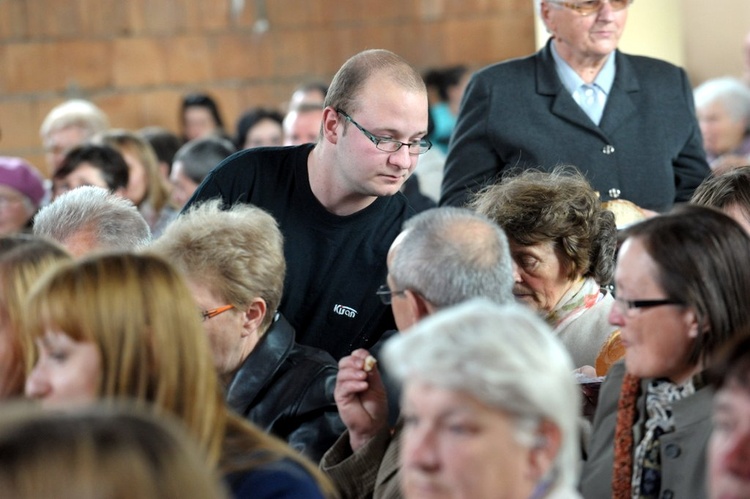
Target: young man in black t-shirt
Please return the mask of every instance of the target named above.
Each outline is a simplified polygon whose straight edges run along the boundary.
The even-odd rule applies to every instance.
[[[225,160],[206,178],[186,207],[204,200],[219,197],[228,205],[240,202],[254,204],[270,212],[277,220],[284,235],[287,270],[283,299],[279,309],[295,328],[300,343],[325,349],[338,359],[358,348],[371,346],[383,332],[395,326],[390,309],[381,303],[374,292],[385,282],[387,250],[405,220],[414,213],[399,189],[416,167],[418,156],[432,146],[426,139],[428,114],[426,89],[419,73],[397,55],[384,50],[370,50],[355,55],[344,64],[334,78],[326,98],[319,141],[315,144],[281,148],[261,148],[242,151]]]

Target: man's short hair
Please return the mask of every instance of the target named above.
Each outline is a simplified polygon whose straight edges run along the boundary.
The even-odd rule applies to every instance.
[[[235,152],[235,147],[229,140],[218,137],[207,137],[205,138],[195,139],[183,145],[174,156],[173,163],[178,161],[182,163],[182,173],[196,184],[200,184],[210,171],[226,158]]]
[[[406,60],[394,53],[384,49],[373,49],[358,53],[346,61],[333,78],[324,103],[325,107],[331,106],[335,109],[341,109],[350,114],[357,110],[357,102],[360,92],[371,76],[376,74],[381,75],[409,90],[426,93],[426,87],[421,76]]]
[[[40,210],[34,218],[33,231],[35,235],[45,236],[63,244],[72,236],[84,231],[90,231],[95,234],[99,249],[130,251],[147,246],[151,240],[150,229],[144,218],[133,204],[128,200],[95,186],[82,186],[65,193]]]
[[[424,211],[404,223],[404,235],[396,248],[388,273],[400,289],[409,289],[420,294],[435,307],[442,308],[457,304],[472,298],[483,297],[499,304],[514,302],[512,291],[514,281],[512,260],[507,238],[501,228],[484,216],[463,208],[441,207]]]

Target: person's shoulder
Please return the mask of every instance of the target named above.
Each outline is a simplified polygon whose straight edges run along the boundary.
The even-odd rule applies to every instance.
[[[629,64],[640,74],[657,78],[669,74],[677,75],[683,72],[683,68],[664,60],[646,56],[627,54],[618,51],[619,57],[619,62]]]
[[[479,79],[490,79],[495,80],[500,75],[504,75],[516,73],[526,73],[534,66],[538,53],[533,54],[497,62],[487,66],[479,70],[475,73],[474,78]]]
[[[332,368],[337,369],[337,362],[327,351],[314,347],[300,344],[295,342],[294,346],[289,357],[294,361],[298,363],[304,363],[324,369],[327,368]]]
[[[249,168],[276,169],[283,165],[289,164],[306,159],[309,152],[308,148],[301,146],[278,146],[274,147],[259,147],[237,151],[221,162],[217,168],[217,172],[223,173],[240,171]]]
[[[233,496],[237,498],[320,498],[324,497],[318,485],[312,476],[299,464],[290,459],[281,459],[258,466],[252,469],[233,473],[228,476],[227,480],[232,490]]]

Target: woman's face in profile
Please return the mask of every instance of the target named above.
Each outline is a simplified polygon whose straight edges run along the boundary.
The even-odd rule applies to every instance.
[[[37,339],[38,359],[26,382],[25,393],[27,397],[38,400],[44,407],[55,409],[78,407],[98,400],[102,374],[101,355],[97,345],[92,342],[75,340],[63,332],[48,328],[43,336]]]
[[[509,243],[511,254],[515,264],[514,274],[515,280],[513,290],[516,300],[520,301],[536,310],[547,313],[552,311],[565,293],[576,283],[568,277],[567,271],[553,242],[547,242],[530,245],[522,245],[510,239]]]
[[[610,313],[609,320],[611,324],[620,326],[622,343],[625,349],[625,366],[629,373],[641,378],[667,378],[678,384],[688,379],[697,367],[688,363],[691,350],[699,332],[694,312],[687,306],[671,304],[640,308],[629,308],[623,304],[627,301],[645,301],[670,299],[657,281],[659,267],[647,251],[642,241],[637,238],[629,238],[623,244],[618,255],[615,277],[617,300]]]

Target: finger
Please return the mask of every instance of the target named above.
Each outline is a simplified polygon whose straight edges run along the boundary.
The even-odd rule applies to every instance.
[[[366,381],[351,380],[337,384],[334,390],[334,397],[337,401],[340,399],[346,399],[360,394],[367,391],[369,388],[369,383]]]

